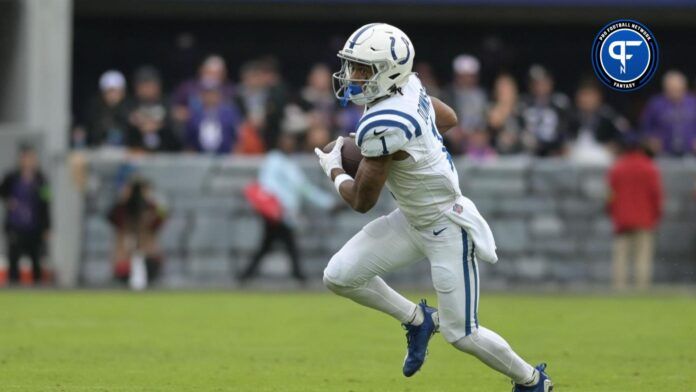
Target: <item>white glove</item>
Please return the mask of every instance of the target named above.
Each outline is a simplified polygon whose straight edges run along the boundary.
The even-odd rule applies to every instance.
[[[333,148],[329,153],[325,153],[321,150],[319,148],[315,148],[315,154],[318,156],[320,165],[326,174],[330,179],[331,175],[331,171],[336,168],[342,169],[342,160],[341,151],[344,141],[342,136],[339,136],[337,139]]]

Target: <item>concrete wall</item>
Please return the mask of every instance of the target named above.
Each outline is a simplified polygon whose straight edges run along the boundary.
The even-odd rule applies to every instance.
[[[485,265],[480,268],[486,277],[488,287],[518,283],[590,284],[607,282],[608,278],[611,240],[611,225],[604,212],[605,188],[605,167],[580,167],[558,160],[511,159],[484,165],[471,165],[464,161],[457,161],[463,192],[474,200],[494,231],[499,249],[500,262],[494,266]],[[188,156],[175,158],[159,157],[138,162],[139,171],[153,181],[172,213],[161,237],[162,245],[168,257],[164,284],[172,286],[191,285],[233,285],[233,275],[248,259],[260,240],[261,222],[249,209],[242,195],[242,188],[256,177],[259,160],[246,158],[222,160]],[[696,267],[696,201],[694,197],[694,184],[696,180],[696,161],[660,161],[666,189],[665,219],[658,234],[657,280],[665,282],[694,282]],[[106,284],[110,278],[109,256],[112,234],[104,217],[115,196],[114,180],[118,173],[119,159],[93,158],[90,167],[90,186],[86,196],[82,276],[85,284]],[[395,207],[391,198],[385,193],[375,209],[365,216],[347,210],[333,217],[310,208],[297,232],[306,268],[317,280],[331,255],[364,224]],[[391,276],[391,280],[413,285],[429,285],[428,264],[421,263]],[[299,161],[314,181],[332,190],[312,157],[305,157]],[[285,260],[276,254],[264,267],[266,275],[280,277],[287,271]]]
[[[67,132],[70,116],[70,77],[72,46],[72,0],[13,0],[0,2],[0,74],[0,124],[7,123],[15,124],[44,133],[47,149],[52,152],[63,152],[67,146]]]
[[[22,105],[24,98],[22,69],[26,68],[26,46],[23,41],[24,37],[21,33],[22,29],[21,7],[19,1],[0,1],[0,55],[0,102],[0,123],[15,123],[21,121],[24,112]]]
[[[72,0],[0,0],[0,140],[0,173],[4,173],[14,162],[15,151],[18,142],[32,140],[41,147],[45,171],[53,185],[54,205],[59,207],[52,210],[53,224],[60,228],[77,226],[79,221],[79,205],[75,205],[74,188],[70,181],[63,155],[67,148],[70,113],[70,84],[72,49]],[[60,271],[67,270],[71,262],[75,264],[80,246],[69,230],[55,230],[50,246],[50,260],[61,266]],[[67,286],[74,284],[60,277],[61,284]]]

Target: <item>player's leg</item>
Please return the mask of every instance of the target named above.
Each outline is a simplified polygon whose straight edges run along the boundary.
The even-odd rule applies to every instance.
[[[299,281],[305,281],[306,279],[301,267],[299,253],[297,247],[293,229],[285,223],[281,223],[279,237],[284,244],[291,262],[292,276]]]
[[[400,211],[396,210],[388,216],[379,218],[367,225],[347,243],[331,260],[324,273],[324,281],[329,289],[358,303],[386,313],[400,321],[407,329],[407,354],[403,364],[403,374],[409,377],[419,370],[425,359],[428,342],[436,330],[436,309],[427,307],[423,301],[419,306],[413,303],[389,287],[378,275],[388,272],[397,268],[411,264],[425,258],[417,244],[419,240],[416,233],[410,226]]]
[[[324,272],[324,284],[334,293],[348,298],[360,304],[388,314],[403,323],[409,323],[419,314],[417,305],[404,297],[387,285],[379,276],[393,270],[422,260],[424,256],[414,244],[409,224],[398,209],[390,214],[372,221],[346,243],[331,259]]]
[[[14,232],[9,232],[7,234],[8,259],[9,265],[8,278],[10,284],[14,284],[19,283],[20,279],[20,266],[19,264],[21,256],[21,252],[20,247],[18,241],[18,237]]]
[[[630,234],[624,233],[619,234],[615,234],[613,241],[612,269],[613,279],[612,277],[613,285],[614,290],[623,290],[627,288],[628,274],[628,263],[630,243]]]
[[[636,262],[636,280],[637,288],[641,290],[649,289],[652,279],[654,252],[654,232],[650,230],[640,230],[636,232],[635,256]]]
[[[38,285],[42,283],[42,274],[41,257],[41,253],[43,246],[42,239],[40,235],[36,235],[26,239],[26,254],[30,259],[32,266],[32,281],[34,285]]]
[[[505,340],[494,332],[478,325],[479,276],[473,241],[466,231],[457,225],[451,224],[436,237],[427,232],[423,232],[422,236],[429,236],[433,238],[424,238],[424,243],[428,244],[426,252],[431,264],[432,280],[438,296],[440,331],[445,339],[455,347],[460,350],[473,355],[490,367],[507,376],[517,383],[534,385],[538,379],[538,375],[534,368],[519,357]]]
[[[253,277],[256,273],[260,264],[260,262],[265,255],[271,248],[274,241],[277,236],[277,230],[274,226],[275,224],[264,218],[264,231],[263,238],[258,249],[252,257],[252,259],[246,269],[238,276],[242,281]]]
[[[471,334],[460,339],[452,343],[457,349],[475,356],[489,367],[511,378],[516,384],[532,386],[537,384],[539,380],[539,374],[533,367],[522,359],[500,335],[482,326],[472,330]]]

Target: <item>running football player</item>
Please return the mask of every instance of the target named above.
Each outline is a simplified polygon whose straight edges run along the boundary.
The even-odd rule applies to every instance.
[[[367,107],[356,129],[356,142],[364,157],[354,178],[345,173],[341,165],[342,138],[338,138],[333,149],[328,153],[316,150],[321,166],[347,204],[355,210],[363,213],[373,208],[385,184],[395,198],[398,208],[388,215],[370,222],[333,256],[324,272],[324,284],[335,293],[392,316],[401,322],[407,331],[407,353],[403,366],[403,374],[409,378],[420,369],[425,359],[430,338],[437,330],[457,349],[473,355],[490,367],[510,377],[514,383],[514,391],[551,391],[553,387],[543,364],[533,367],[518,356],[504,339],[478,323],[479,283],[478,260],[497,263],[496,247],[490,228],[471,201],[461,193],[456,169],[440,135],[458,122],[454,111],[438,100],[429,96],[412,70],[415,51],[410,39],[399,28],[383,23],[373,23],[361,27],[352,34],[338,55],[342,62],[342,69],[333,75],[337,98],[344,104],[350,102]],[[430,262],[433,285],[437,293],[439,309],[431,308],[423,301],[415,304],[388,286],[380,275],[417,262],[424,258]]]

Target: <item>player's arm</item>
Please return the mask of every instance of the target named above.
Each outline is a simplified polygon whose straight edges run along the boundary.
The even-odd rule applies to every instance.
[[[354,178],[345,173],[341,165],[341,151],[343,144],[343,137],[338,138],[331,152],[323,153],[320,149],[315,149],[321,165],[327,175],[333,182],[340,196],[356,211],[364,213],[370,210],[376,203],[387,179],[393,159],[393,155],[402,151],[415,132],[415,127],[410,126],[410,122],[376,117],[372,121],[367,123],[358,129],[357,136],[357,144],[363,157]]]
[[[438,130],[440,134],[443,134],[458,124],[458,119],[455,111],[450,107],[437,98],[430,96],[431,101],[435,112],[436,119],[435,123]]]
[[[340,196],[357,212],[364,213],[373,208],[377,201],[387,178],[392,159],[392,155],[387,155],[378,157],[365,157],[360,164],[354,180],[348,180],[341,183],[338,189]],[[345,173],[343,169],[336,168],[331,171],[331,180],[334,181],[337,176]]]
[[[347,178],[341,175],[342,170],[332,169],[332,178],[337,186],[337,190],[343,199],[355,210],[362,213],[369,211],[376,203],[387,179],[395,154],[404,149],[406,145],[416,131],[409,121],[400,119],[376,116],[376,117],[360,126],[357,133],[357,143],[363,157],[357,171],[354,179]]]

